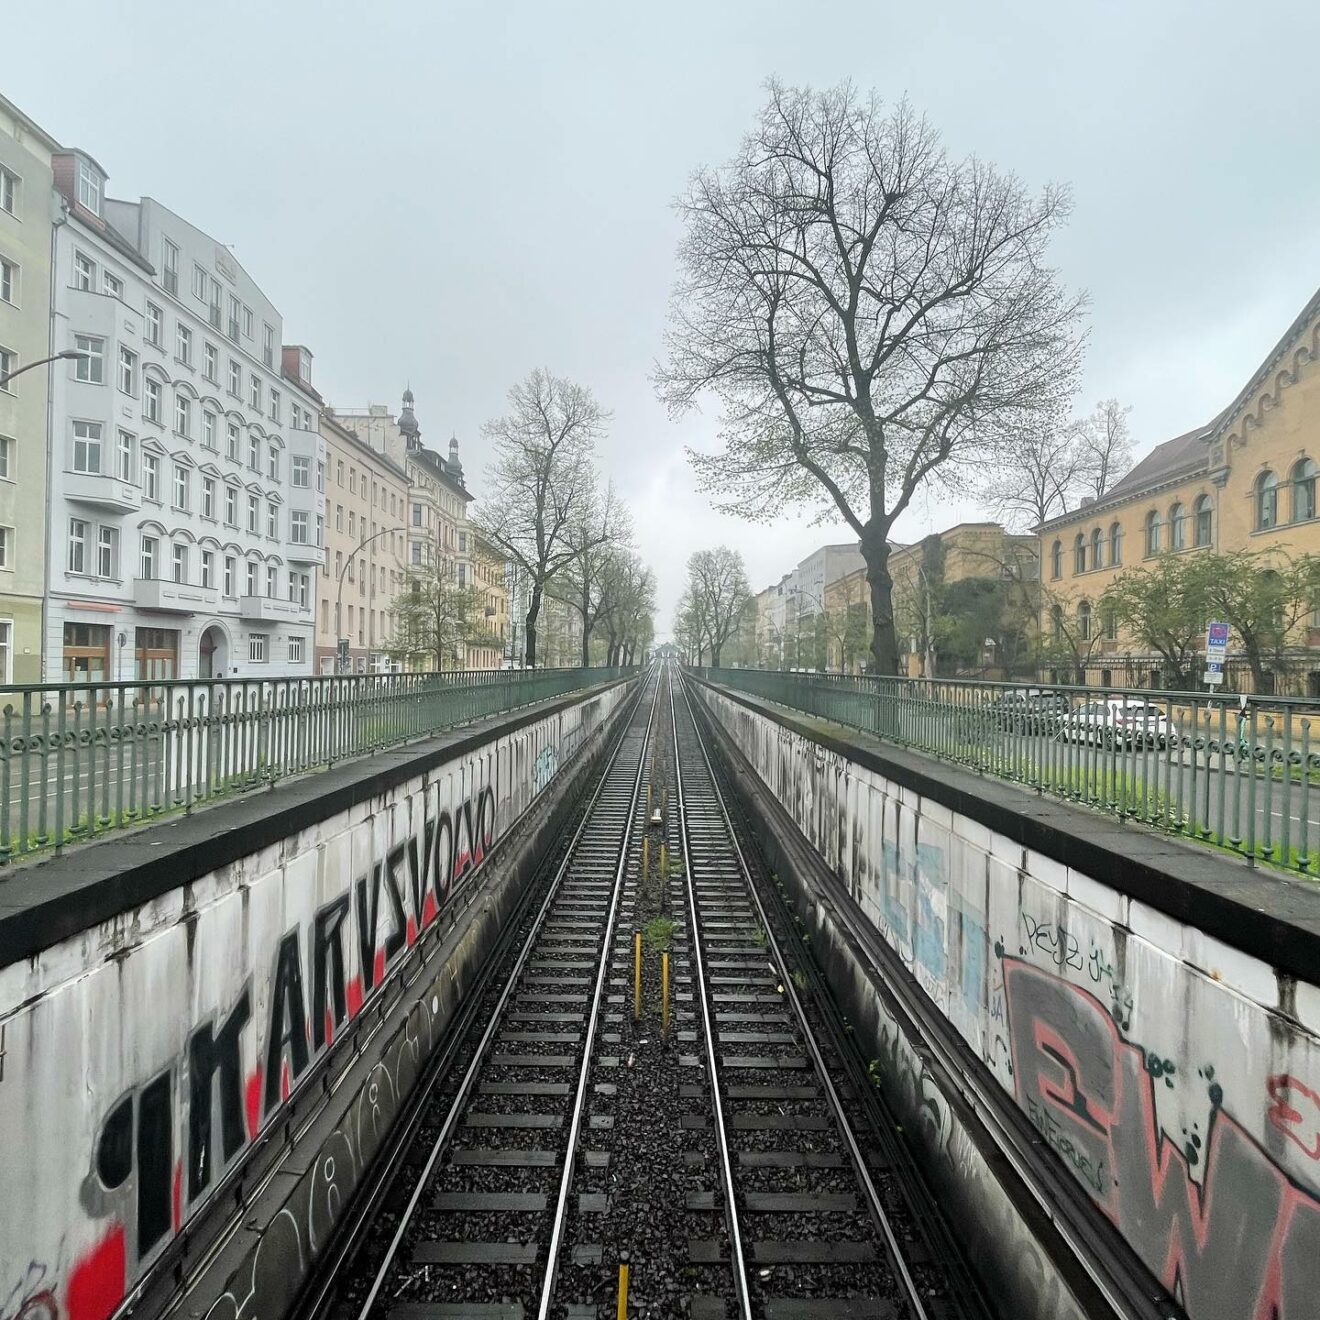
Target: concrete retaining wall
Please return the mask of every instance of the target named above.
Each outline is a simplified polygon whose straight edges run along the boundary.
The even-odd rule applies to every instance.
[[[602,745],[605,727],[630,689],[618,685],[358,765],[120,842],[95,846],[0,885],[0,953],[31,943],[31,925],[16,900],[70,888],[64,902],[92,912],[113,886],[120,910],[0,968],[0,1129],[6,1141],[0,1202],[0,1315],[102,1320],[146,1279],[159,1302],[173,1275],[189,1278],[189,1313],[229,1316],[281,1315],[515,903],[530,865],[525,835],[550,826],[573,773]],[[152,896],[122,905],[135,889],[131,861],[154,841],[169,857],[139,861]],[[193,1229],[217,1217],[230,1223],[220,1241]],[[249,1206],[238,1231],[228,1209]],[[60,909],[63,925],[77,924],[79,914]]]
[[[841,894],[967,1050],[968,1074],[956,1097],[932,1075],[882,995],[868,1023],[888,1086],[936,1157],[957,1173],[949,1184],[972,1206],[985,1171],[966,1156],[957,1106],[975,1107],[978,1082],[1016,1106],[1085,1215],[1060,1202],[1049,1211],[1092,1278],[1107,1286],[1115,1272],[1098,1257],[1106,1237],[1078,1231],[1089,1220],[1116,1233],[1195,1320],[1294,1320],[1316,1315],[1320,1290],[1320,990],[1314,982],[1320,907],[1313,891],[1247,871],[1232,861],[1022,794],[708,687],[701,699],[837,880]],[[1040,1262],[1020,1259],[1006,1219],[997,1286],[1007,1288],[1005,1314],[1065,1315],[1080,1302],[1062,1277],[1042,1282]],[[835,959],[847,939],[837,929],[824,940]]]

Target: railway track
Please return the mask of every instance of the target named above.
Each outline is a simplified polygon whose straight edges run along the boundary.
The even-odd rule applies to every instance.
[[[861,1316],[932,1320],[971,1314],[950,1304],[938,1264],[902,1201],[914,1186],[892,1176],[893,1154],[878,1149],[869,1085],[841,1061],[840,1042],[820,1029],[829,1012],[786,915],[758,893],[758,865],[741,841],[689,698],[673,670],[652,671],[505,979],[428,1104],[432,1110],[396,1164],[411,1171],[384,1249],[338,1255],[337,1270],[367,1272],[348,1287],[323,1285],[309,1314],[420,1320],[570,1320],[627,1315],[719,1320],[849,1320]]]

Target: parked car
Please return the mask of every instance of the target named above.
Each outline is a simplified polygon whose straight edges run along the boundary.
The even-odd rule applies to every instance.
[[[990,706],[997,727],[1013,732],[1054,733],[1072,708],[1068,694],[1047,689],[1023,688],[1005,691],[991,701]]]
[[[1131,698],[1112,698],[1105,700],[1088,702],[1078,706],[1061,722],[1060,734],[1065,740],[1129,748],[1179,746],[1180,737],[1162,707],[1142,700]]]

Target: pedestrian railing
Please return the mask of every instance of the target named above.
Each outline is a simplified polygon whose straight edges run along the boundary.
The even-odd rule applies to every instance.
[[[0,787],[5,805],[0,817],[0,863],[81,841],[172,812],[189,812],[197,804],[275,784],[284,778],[321,769],[348,758],[378,752],[485,716],[512,710],[627,674],[624,668],[569,668],[534,670],[352,675],[340,676],[23,686],[0,689]]]
[[[1303,873],[1320,873],[1320,701],[1137,689],[905,679],[725,668],[694,671],[714,682],[838,723],[972,770],[1237,853]]]

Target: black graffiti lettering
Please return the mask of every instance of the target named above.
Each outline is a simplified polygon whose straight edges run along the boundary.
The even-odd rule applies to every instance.
[[[409,876],[412,902],[419,932],[424,922],[425,899],[430,883],[435,830],[433,819],[427,819],[424,823],[422,833],[422,844],[419,858],[418,835],[411,836],[408,843]]]
[[[295,1081],[308,1066],[309,1058],[305,1004],[302,978],[298,932],[294,929],[283,937],[278,951],[268,1033],[264,1096],[264,1113],[270,1114],[281,1101],[281,1066],[287,1044],[290,1053],[292,1076]]]
[[[406,917],[399,873],[403,861],[408,850],[407,843],[398,843],[387,855],[384,871],[386,892],[389,899],[393,923],[393,928],[386,937],[384,946],[387,964],[406,945]]]
[[[435,874],[434,881],[434,889],[438,906],[442,906],[452,887],[453,875],[453,862],[454,832],[452,818],[447,810],[442,810],[435,819],[435,840],[433,857]]]
[[[97,1147],[96,1172],[99,1179],[106,1188],[112,1190],[120,1186],[132,1173],[133,1153],[133,1096],[129,1095],[118,1102],[105,1119]]]
[[[375,986],[376,921],[382,867],[378,862],[373,868],[370,892],[367,877],[359,877],[355,883],[357,906],[357,930],[364,995]]]
[[[242,1101],[242,1064],[240,1048],[241,1033],[250,1016],[249,993],[245,989],[217,1034],[209,1022],[193,1034],[188,1049],[190,1089],[189,1100],[189,1200],[193,1199],[210,1184],[213,1161],[212,1142],[214,1077],[219,1072],[220,1117],[223,1153],[222,1164],[227,1164],[241,1148],[247,1138]]]
[[[166,1071],[146,1085],[139,1096],[137,1143],[138,1187],[137,1191],[138,1253],[142,1257],[172,1228],[172,1081],[170,1072]]]
[[[313,959],[313,1005],[312,1028],[314,1049],[319,1050],[325,1045],[327,1012],[331,1013],[333,1025],[336,1029],[346,1020],[346,973],[342,929],[349,912],[349,895],[342,894],[320,910],[315,917]]]

